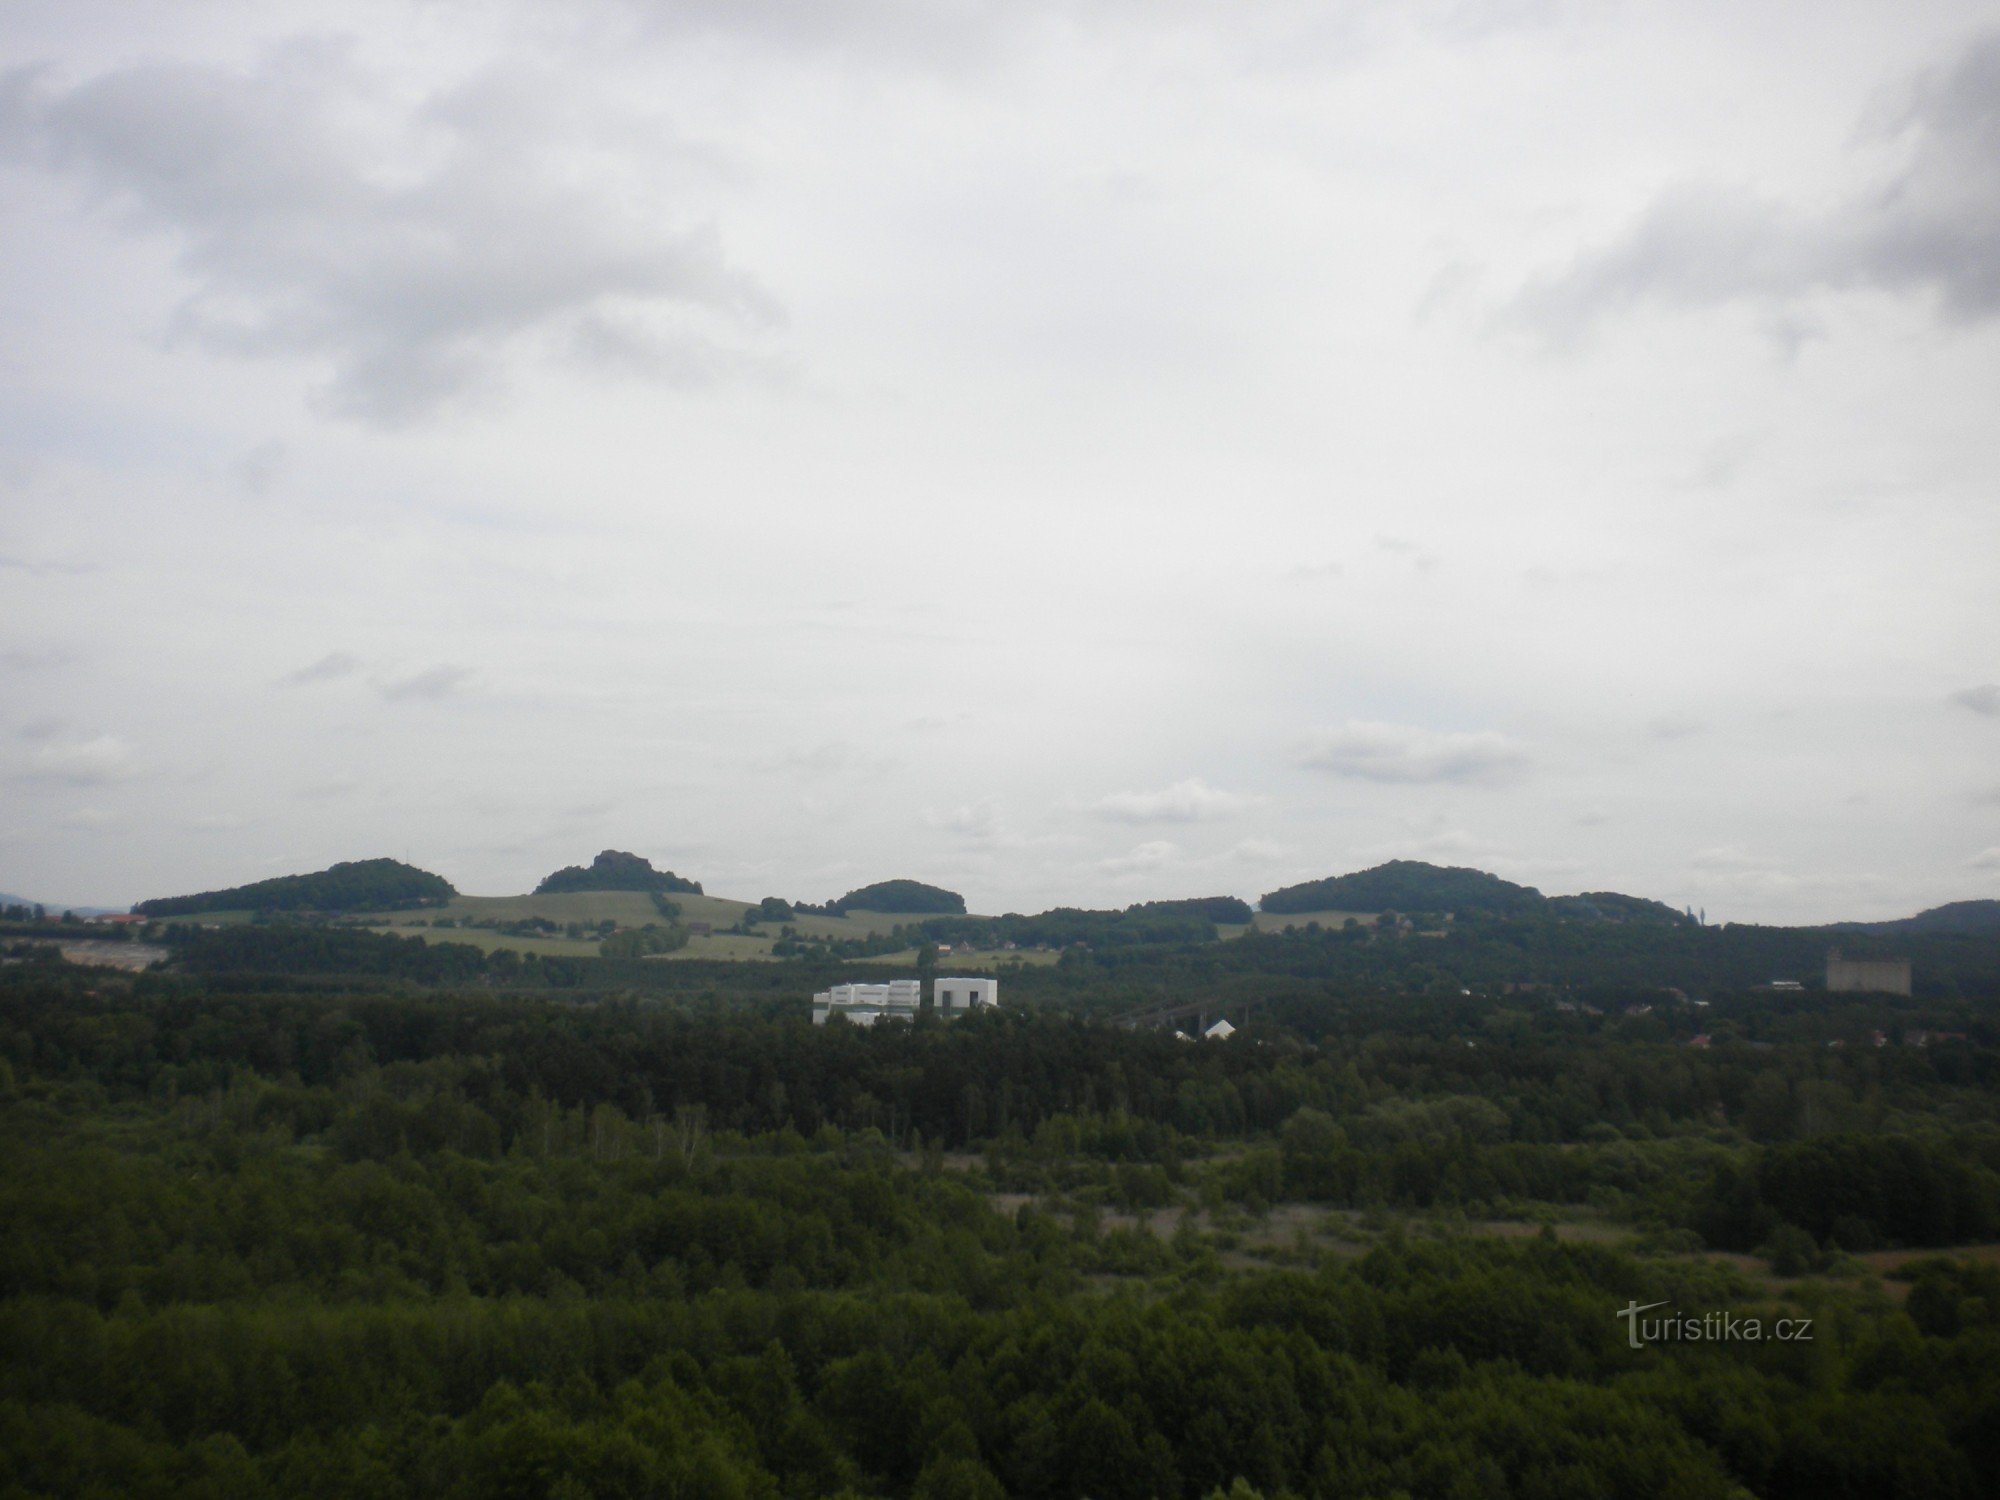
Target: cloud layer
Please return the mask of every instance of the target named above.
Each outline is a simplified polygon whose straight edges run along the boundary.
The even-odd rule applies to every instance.
[[[1532,282],[1517,300],[1516,311],[1556,339],[1571,340],[1603,316],[1645,302],[1697,307],[1743,299],[1783,305],[1819,290],[1930,294],[1941,318],[1971,324],[2000,314],[2000,30],[1972,38],[1950,64],[1919,79],[1893,131],[1907,154],[1902,168],[1829,209],[1809,209],[1721,183],[1684,184],[1661,194],[1621,237]]]
[[[1297,755],[1301,766],[1343,777],[1378,783],[1424,784],[1447,783],[1497,787],[1513,783],[1525,775],[1531,762],[1525,746],[1495,731],[1439,732],[1419,727],[1378,722],[1350,721],[1337,727],[1316,730],[1306,738]]]
[[[138,764],[132,748],[113,735],[103,734],[84,739],[61,739],[39,745],[27,758],[24,774],[33,779],[79,786],[98,786],[126,780],[137,774]]]
[[[1125,823],[1189,823],[1229,817],[1253,805],[1256,799],[1214,788],[1199,778],[1188,778],[1156,791],[1113,793],[1099,800],[1094,809],[1101,817]]]
[[[987,911],[1266,890],[1397,856],[1480,864],[1549,889],[1624,889],[1733,918],[1866,919],[1992,890],[1966,854],[2000,842],[1989,727],[2000,720],[2000,472],[1995,35],[1956,0],[1888,7],[1371,5],[1171,0],[705,0],[152,6],[17,0],[0,33],[0,888],[92,906],[388,852],[482,892],[516,891],[607,846],[640,850],[724,893],[819,898],[894,875],[945,884]]]
[[[374,424],[403,425],[498,379],[504,358],[525,346],[695,381],[726,370],[730,356],[715,334],[770,321],[772,299],[725,261],[714,229],[666,203],[633,198],[627,155],[565,130],[558,80],[527,71],[477,73],[447,88],[408,98],[337,43],[281,45],[248,69],[165,62],[120,68],[64,88],[42,71],[16,70],[0,89],[0,126],[13,143],[87,183],[100,204],[130,231],[166,235],[192,288],[174,314],[174,330],[212,350],[249,357],[283,355],[322,359],[331,369],[323,393],[331,411]],[[673,143],[656,135],[649,149],[668,154]]]

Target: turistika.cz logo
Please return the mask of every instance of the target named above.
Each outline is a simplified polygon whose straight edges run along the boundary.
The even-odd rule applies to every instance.
[[[1650,1319],[1642,1315],[1669,1304],[1664,1301],[1643,1305],[1632,1303],[1614,1315],[1627,1321],[1628,1345],[1636,1350],[1650,1343],[1752,1341],[1811,1341],[1813,1318],[1768,1319],[1719,1311],[1696,1315],[1674,1312]]]

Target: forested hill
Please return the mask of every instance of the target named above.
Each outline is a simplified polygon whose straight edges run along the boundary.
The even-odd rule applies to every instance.
[[[374,911],[398,909],[446,901],[456,894],[455,888],[442,877],[389,858],[337,863],[325,870],[309,874],[278,877],[231,888],[139,902],[132,910],[144,915],[160,917],[219,911],[299,912]]]
[[[589,867],[575,866],[561,868],[545,878],[534,890],[537,895],[579,892],[625,891],[703,895],[702,883],[683,878],[670,871],[656,870],[647,858],[623,851],[605,850],[596,855]]]
[[[1264,895],[1260,909],[1273,915],[1333,911],[1477,914],[1507,917],[1550,916],[1566,920],[1692,924],[1689,917],[1660,902],[1611,892],[1588,892],[1579,895],[1549,898],[1533,887],[1519,885],[1475,868],[1437,866],[1421,861],[1396,860],[1359,872],[1290,886]]]
[[[1367,870],[1286,887],[1263,896],[1259,905],[1266,912],[1281,914],[1320,911],[1378,912],[1383,910],[1438,912],[1482,911],[1498,915],[1525,913],[1543,906],[1545,899],[1537,889],[1518,885],[1477,869],[1437,866],[1421,861],[1395,860]]]
[[[1954,902],[1928,909],[1910,918],[1870,923],[1837,923],[1838,929],[1887,935],[1918,933],[2000,934],[2000,900],[1976,899]]]
[[[958,893],[910,879],[893,879],[852,890],[827,906],[828,913],[839,915],[852,909],[893,914],[965,914],[967,909],[963,896]]]

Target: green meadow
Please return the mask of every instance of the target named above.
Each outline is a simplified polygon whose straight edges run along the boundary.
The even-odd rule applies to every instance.
[[[608,921],[623,929],[659,925],[666,921],[647,892],[605,891],[489,897],[458,895],[439,907],[365,914],[360,920],[373,931],[437,942],[465,943],[490,953],[505,948],[548,956],[581,957],[597,955],[600,940],[595,930]],[[922,914],[897,914],[855,910],[841,916],[799,912],[790,922],[752,922],[748,933],[724,930],[740,926],[757,903],[720,897],[676,893],[667,898],[679,912],[679,921],[696,929],[683,949],[657,956],[660,961],[683,959],[762,961],[773,959],[773,946],[788,926],[797,937],[837,941],[877,937],[925,919]],[[988,967],[1007,961],[1054,962],[1057,954],[996,953],[972,955],[962,961]],[[538,920],[566,928],[573,923],[592,931],[573,936],[566,932],[523,934],[503,930],[507,925]],[[893,967],[915,965],[916,955],[914,949],[858,961]],[[245,914],[204,914],[202,921],[248,921]]]

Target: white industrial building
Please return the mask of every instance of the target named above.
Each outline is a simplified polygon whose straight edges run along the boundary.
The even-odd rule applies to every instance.
[[[874,983],[852,983],[833,986],[829,991],[816,993],[813,998],[814,1024],[825,1024],[831,1015],[843,1015],[850,1024],[868,1026],[883,1018],[913,1019],[919,1009],[921,998],[921,982],[913,979]]]
[[[833,1014],[842,1016],[852,1025],[871,1026],[881,1019],[914,1020],[921,1003],[921,982],[912,978],[878,983],[854,983],[838,985],[813,996],[813,1023],[823,1026]],[[991,978],[939,978],[933,981],[933,1008],[942,1017],[953,1018],[981,1008],[998,1006],[998,981]]]
[[[997,978],[938,977],[933,982],[933,1006],[940,1016],[949,1019],[983,1008],[997,1008],[999,1004]]]

